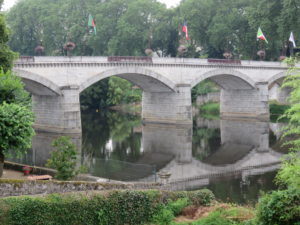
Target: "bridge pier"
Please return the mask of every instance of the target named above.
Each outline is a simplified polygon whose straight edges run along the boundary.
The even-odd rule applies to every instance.
[[[62,95],[32,95],[33,107],[33,111],[35,115],[35,129],[42,131],[62,133],[81,133],[81,118],[80,111],[79,90],[80,89],[76,86],[61,87]]]
[[[220,112],[221,118],[256,118],[264,120],[269,120],[269,115],[268,92],[268,82],[261,82],[256,84],[256,88],[252,89],[221,89],[220,106]]]
[[[191,94],[191,86],[189,85],[181,84],[177,86],[177,92],[143,92],[142,105],[142,116],[143,122],[148,123],[154,123],[177,124],[192,124],[192,117]]]

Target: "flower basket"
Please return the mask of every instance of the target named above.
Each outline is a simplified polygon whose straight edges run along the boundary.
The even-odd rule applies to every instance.
[[[29,175],[32,170],[32,168],[28,166],[24,166],[22,169],[22,170],[24,174],[24,176]]]

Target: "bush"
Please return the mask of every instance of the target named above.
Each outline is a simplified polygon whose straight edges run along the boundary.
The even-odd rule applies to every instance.
[[[11,225],[30,225],[34,224],[45,225],[115,225],[127,224],[129,225],[142,224],[146,224],[150,222],[155,222],[155,224],[170,224],[174,217],[171,207],[176,213],[191,199],[179,200],[172,204],[170,196],[180,195],[187,195],[189,192],[171,192],[149,191],[113,191],[113,192],[102,194],[92,194],[88,195],[78,194],[54,194],[43,197],[16,197],[4,198],[0,200],[0,224]],[[202,195],[193,195],[193,198],[203,196]],[[171,204],[164,204],[165,200]],[[197,202],[201,202],[199,199]]]
[[[171,201],[167,206],[172,212],[175,216],[179,215],[179,214],[182,210],[183,208],[187,207],[190,203],[189,199],[187,198],[181,198],[175,201]]]
[[[170,209],[169,209],[165,206],[161,206],[161,207],[158,212],[154,215],[151,221],[153,223],[157,225],[167,225],[171,224],[172,220],[174,219],[174,215]]]
[[[70,137],[62,136],[53,141],[52,147],[57,148],[55,150],[51,152],[51,156],[48,160],[46,166],[53,168],[57,170],[55,177],[60,180],[67,180],[71,179],[76,176],[79,172],[79,169],[75,168],[77,167],[77,153],[75,144],[72,143]]]
[[[188,196],[191,201],[193,205],[200,206],[202,205],[207,206],[211,204],[211,202],[215,200],[215,196],[214,195],[211,191],[207,189],[203,189],[203,190],[194,191],[190,192],[188,192]]]
[[[300,189],[288,189],[286,190],[274,191],[270,194],[264,196],[260,199],[258,207],[258,220],[260,224],[269,225],[282,225],[280,224],[289,225],[294,225],[299,224],[300,218]]]

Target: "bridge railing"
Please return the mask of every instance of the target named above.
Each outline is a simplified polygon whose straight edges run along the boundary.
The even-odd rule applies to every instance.
[[[207,61],[208,63],[223,64],[236,64],[241,65],[241,60],[231,59],[216,59],[208,58]]]
[[[152,63],[152,57],[144,56],[109,56],[107,58],[109,63],[110,62],[141,62]]]
[[[18,62],[25,63],[34,62],[35,60],[34,56],[20,56],[18,60]]]

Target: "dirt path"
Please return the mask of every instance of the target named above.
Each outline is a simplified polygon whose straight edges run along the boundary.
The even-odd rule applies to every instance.
[[[20,172],[17,171],[4,169],[3,174],[4,175],[0,178],[13,179],[27,179],[27,177],[22,174],[24,173]]]

